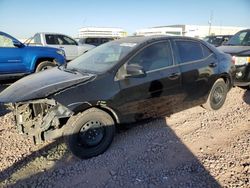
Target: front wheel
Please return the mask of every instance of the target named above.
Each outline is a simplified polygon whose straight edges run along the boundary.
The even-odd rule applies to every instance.
[[[36,71],[34,72],[38,72],[46,70],[52,68],[56,66],[55,63],[54,63],[50,61],[42,61],[44,62],[40,62],[36,68]]]
[[[76,116],[71,117],[68,122],[64,131],[64,135],[65,141],[68,147],[73,154],[81,159],[85,159],[90,158],[96,156],[105,152],[112,142],[115,134],[115,124],[113,119],[108,113],[96,108],[91,108],[81,113]]]
[[[207,100],[205,104],[201,105],[206,109],[211,110],[216,110],[220,109],[223,105],[226,99],[227,94],[228,90],[227,83],[226,85],[225,81],[221,78],[217,80],[212,87],[211,91],[210,92]]]

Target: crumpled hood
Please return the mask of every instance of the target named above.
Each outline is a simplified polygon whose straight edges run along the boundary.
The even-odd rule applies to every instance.
[[[76,74],[63,71],[56,68],[52,68],[52,69],[37,73],[30,75],[19,80],[11,85],[0,93],[0,103],[11,103],[24,101],[41,98],[47,97],[49,95],[71,86],[88,80],[95,77],[92,75],[83,75],[77,72]]]
[[[224,45],[226,46],[222,46],[218,47],[218,49],[226,53],[228,53],[232,55],[250,55],[250,46],[234,46]]]

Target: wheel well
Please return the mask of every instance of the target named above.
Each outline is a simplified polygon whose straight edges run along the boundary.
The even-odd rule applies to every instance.
[[[232,84],[232,82],[229,76],[225,74],[223,74],[223,76],[222,74],[220,78],[222,78],[225,82],[229,90],[230,88],[230,87]]]
[[[50,58],[44,57],[46,58],[38,58],[36,61],[34,69],[36,69],[39,64],[40,63],[44,61],[49,61],[53,63],[54,63],[54,58]]]
[[[102,106],[98,105],[94,106],[86,105],[85,106],[81,106],[81,108],[76,110],[75,113],[75,115],[88,109],[92,108],[96,108],[104,111],[110,115],[112,117],[116,124],[119,124],[120,122],[119,118],[116,112],[112,109],[106,106]]]
[[[115,124],[119,124],[120,122],[119,118],[116,112],[112,109],[108,107],[96,106],[94,107],[97,108],[106,112],[112,117],[115,122]]]

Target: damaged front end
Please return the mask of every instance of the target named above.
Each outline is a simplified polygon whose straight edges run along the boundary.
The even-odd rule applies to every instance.
[[[55,139],[62,136],[63,132],[63,126],[66,122],[69,117],[74,113],[64,106],[52,99],[38,99],[40,100],[35,100],[24,102],[19,102],[14,104],[12,108],[13,108],[14,115],[16,120],[16,124],[18,129],[20,133],[24,134],[33,138],[35,144],[41,143],[44,141]]]

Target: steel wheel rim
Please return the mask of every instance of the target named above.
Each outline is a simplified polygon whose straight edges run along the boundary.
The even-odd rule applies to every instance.
[[[78,139],[79,145],[83,146],[92,147],[97,146],[103,139],[105,134],[105,130],[102,123],[98,121],[92,120],[85,123],[80,130],[78,135]]]
[[[224,88],[221,86],[217,87],[216,87],[213,94],[213,98],[212,99],[215,104],[219,104],[223,99],[224,97],[224,93],[223,95],[224,91]]]

